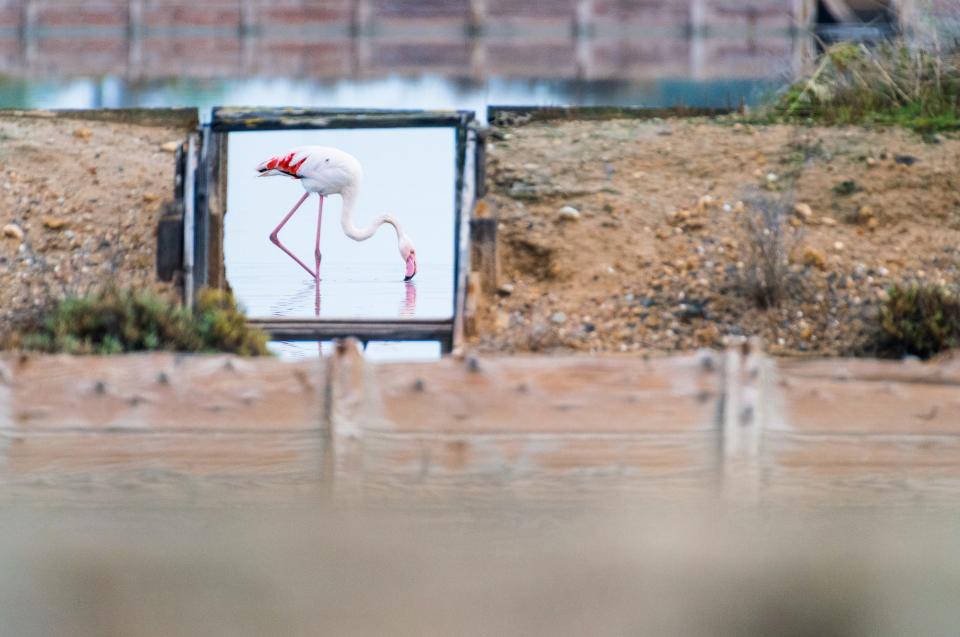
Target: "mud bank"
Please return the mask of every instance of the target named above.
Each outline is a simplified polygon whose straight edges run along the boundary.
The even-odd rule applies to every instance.
[[[174,152],[196,120],[183,111],[167,110],[164,114],[136,110],[64,113],[0,111],[0,333],[0,339],[7,338],[14,324],[35,314],[48,301],[111,280],[123,285],[169,289],[156,279],[156,230],[164,207],[174,198]]]
[[[488,201],[498,214],[499,294],[479,304],[478,331],[471,342],[482,351],[671,351],[719,345],[734,337],[760,335],[774,354],[868,354],[878,305],[890,285],[904,281],[956,283],[960,266],[960,139],[939,137],[931,143],[906,130],[743,125],[728,119],[693,118],[660,120],[538,121],[492,129],[487,160]],[[747,212],[736,203],[757,196],[787,202],[782,234],[789,264],[784,274],[785,298],[776,307],[762,308],[743,290],[755,237],[744,229]]]

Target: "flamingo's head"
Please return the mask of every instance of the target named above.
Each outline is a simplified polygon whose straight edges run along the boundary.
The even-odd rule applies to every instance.
[[[413,278],[417,271],[416,252],[412,243],[405,235],[400,242],[399,248],[401,257],[405,263],[405,273],[404,280],[408,281]]]

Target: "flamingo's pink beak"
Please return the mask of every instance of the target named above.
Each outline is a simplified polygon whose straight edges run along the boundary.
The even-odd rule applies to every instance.
[[[407,281],[411,280],[417,272],[417,267],[415,255],[415,252],[411,251],[411,252],[406,259],[405,277],[404,280]]]

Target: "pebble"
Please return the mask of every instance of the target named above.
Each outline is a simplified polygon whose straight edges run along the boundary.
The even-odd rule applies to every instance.
[[[804,248],[801,256],[802,264],[816,267],[822,270],[826,268],[826,256],[822,251],[810,246]]]
[[[834,241],[833,248],[837,251],[843,251],[845,247],[844,243],[840,241],[836,241],[835,243]]]
[[[825,216],[826,217],[822,217],[820,221],[822,225],[829,226],[835,226],[837,223],[835,219],[831,217]]]
[[[556,324],[562,324],[566,322],[567,318],[566,314],[563,312],[555,312],[551,317],[551,321]]]
[[[810,205],[806,203],[797,203],[794,207],[794,211],[796,215],[805,221],[807,221],[811,219],[813,215],[813,211]]]
[[[171,141],[165,143],[160,146],[160,151],[171,153],[175,153],[180,146],[182,142],[175,141]]]
[[[155,193],[148,191],[143,194],[143,200],[148,203],[152,203],[158,201],[160,197]]]
[[[22,240],[24,236],[23,230],[17,225],[12,223],[10,224],[6,224],[3,228],[3,233],[4,237],[18,240]]]
[[[561,220],[570,221],[576,221],[580,219],[581,215],[580,211],[573,207],[568,205],[564,206],[558,211],[559,217]]]
[[[766,181],[771,184],[777,182],[779,178],[777,174],[772,172],[771,172],[766,175]]]
[[[73,131],[73,136],[79,139],[85,140],[89,140],[92,136],[92,132],[89,128],[83,127],[79,127]]]
[[[67,225],[67,221],[61,218],[51,216],[47,216],[43,218],[42,222],[45,227],[52,230],[57,230],[61,229]]]
[[[498,287],[497,292],[502,296],[508,296],[512,295],[515,290],[515,285],[508,283],[504,283]]]

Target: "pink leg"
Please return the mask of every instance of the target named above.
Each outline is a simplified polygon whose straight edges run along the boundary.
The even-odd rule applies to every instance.
[[[315,275],[316,280],[320,280],[320,270],[321,256],[320,247],[321,233],[323,209],[324,197],[323,195],[319,195],[319,206],[317,227],[315,249],[315,262],[316,266]]]
[[[288,249],[281,243],[278,237],[279,232],[308,197],[310,193],[306,192],[298,202],[284,218],[280,223],[272,232],[269,237],[272,242],[295,261],[315,279],[319,276],[313,271]]]

